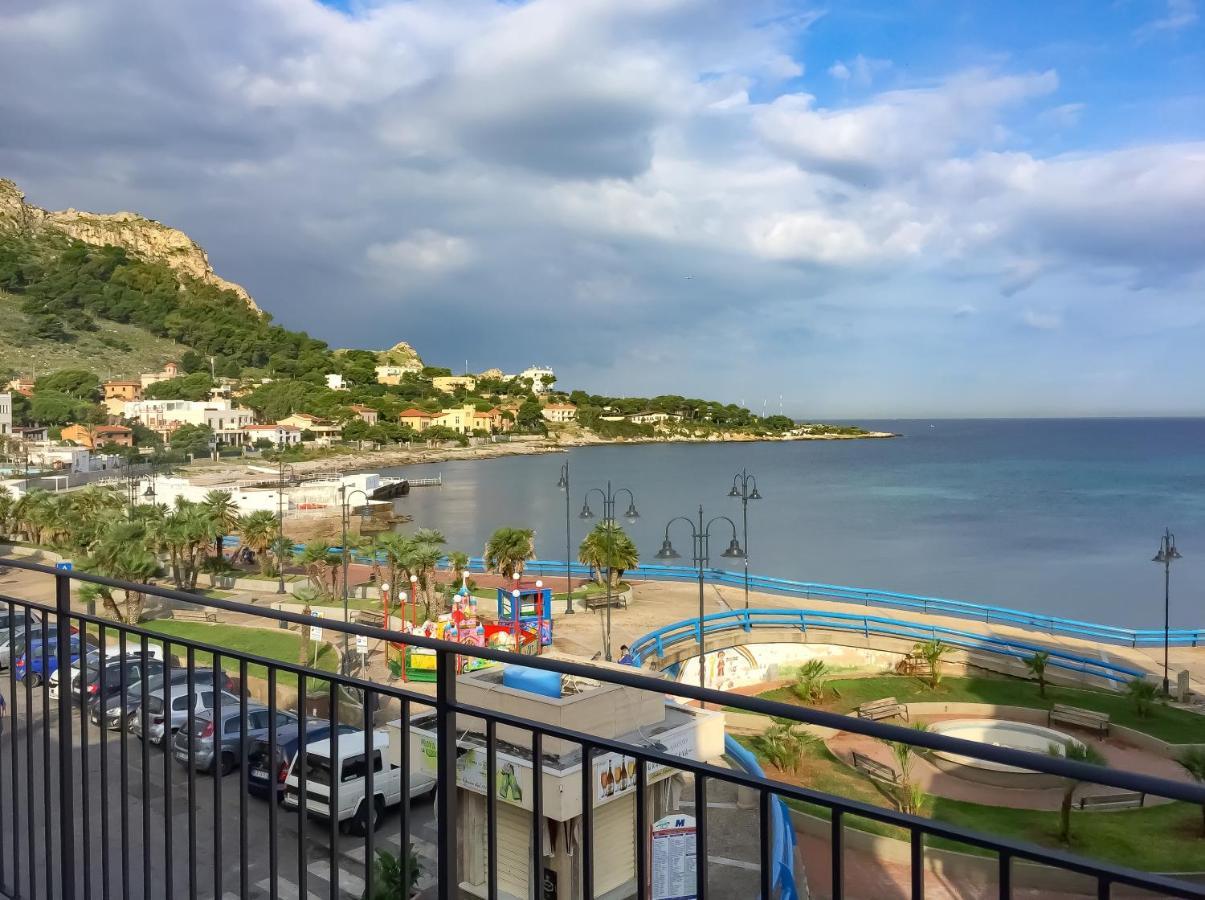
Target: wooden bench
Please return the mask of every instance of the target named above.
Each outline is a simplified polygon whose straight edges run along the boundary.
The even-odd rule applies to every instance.
[[[356,623],[373,627],[384,627],[384,613],[379,611],[365,609],[358,612],[355,619]]]
[[[905,720],[909,719],[908,709],[904,704],[900,704],[894,697],[889,697],[863,704],[857,707],[856,713],[858,718],[877,720],[895,717],[901,718]]]
[[[589,611],[594,611],[598,609],[605,609],[608,605],[607,597],[604,593],[603,595],[585,598],[584,603]],[[613,593],[610,599],[610,606],[614,607],[627,608],[627,597],[626,592],[622,593]]]
[[[1086,710],[1071,706],[1059,704],[1055,704],[1048,714],[1048,725],[1056,723],[1076,726],[1096,731],[1103,737],[1109,734],[1110,718],[1108,714]]]
[[[892,784],[898,784],[899,778],[898,773],[888,765],[879,762],[857,751],[852,751],[852,761],[855,768],[873,779]]]
[[[211,611],[199,609],[175,609],[172,614],[173,619],[179,621],[189,621],[211,623],[217,623],[217,614]]]
[[[1137,792],[1125,792],[1116,794],[1098,795],[1081,796],[1078,801],[1078,808],[1082,810],[1109,808],[1131,808],[1144,806],[1146,794]]]

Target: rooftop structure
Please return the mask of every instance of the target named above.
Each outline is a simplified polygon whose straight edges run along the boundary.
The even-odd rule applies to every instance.
[[[519,378],[530,379],[532,383],[532,390],[538,394],[546,393],[551,387],[551,383],[556,379],[554,370],[546,366],[531,366],[519,373]]]

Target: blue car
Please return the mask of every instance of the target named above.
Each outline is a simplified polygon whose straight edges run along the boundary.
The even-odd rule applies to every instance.
[[[57,670],[58,662],[58,644],[57,637],[52,637],[46,642],[45,653],[45,660],[43,660],[43,642],[40,637],[28,641],[15,664],[16,679],[23,680],[28,676],[34,685],[38,685]],[[78,662],[80,655],[80,643],[78,634],[72,634],[69,641],[70,660],[73,665]],[[44,661],[46,671],[42,671]]]
[[[276,760],[269,760],[269,742],[265,736],[252,742],[248,751],[248,792],[266,798],[274,795],[278,803],[283,798],[286,779],[290,763],[300,748],[301,723],[279,726],[276,736]],[[305,721],[307,746],[330,737],[331,728],[328,720],[312,718]],[[357,729],[350,725],[340,724],[337,729],[339,734],[355,733]]]

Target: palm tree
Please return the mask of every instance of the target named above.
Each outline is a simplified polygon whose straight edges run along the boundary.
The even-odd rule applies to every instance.
[[[1158,693],[1158,686],[1153,682],[1141,677],[1135,677],[1126,683],[1126,691],[1135,704],[1137,714],[1142,718],[1150,717],[1151,705]]]
[[[15,500],[10,490],[6,487],[0,485],[0,535],[7,535],[7,525]]]
[[[160,573],[159,560],[150,547],[150,538],[143,523],[118,521],[113,523],[98,542],[92,554],[82,561],[82,567],[108,577],[138,584],[143,583]],[[114,589],[101,585],[90,584],[81,589],[81,597],[86,600],[99,596],[105,608],[115,619],[125,624],[137,624],[142,618],[145,602],[145,592],[125,589],[123,606],[119,607],[113,595]]]
[[[1199,783],[1205,784],[1205,747],[1197,746],[1186,750],[1178,757],[1177,761],[1190,777]],[[1202,818],[1202,838],[1205,838],[1205,803],[1201,806]]]
[[[527,561],[535,558],[534,543],[534,531],[530,529],[510,527],[501,527],[492,534],[484,547],[484,559],[486,568],[494,570],[505,578],[510,578],[517,574],[521,574]]]
[[[275,564],[279,571],[283,572],[285,567],[294,555],[294,541],[283,534],[273,539],[270,548],[271,553],[275,560]]]
[[[215,556],[221,556],[224,536],[238,531],[240,516],[237,505],[233,501],[231,492],[221,490],[211,490],[204,497],[202,505],[215,523],[217,530],[215,541]]]
[[[18,531],[28,540],[36,544],[41,543],[42,533],[50,511],[50,494],[43,489],[35,488],[26,492],[14,505],[11,514]]]
[[[891,751],[899,772],[894,798],[901,812],[912,814],[918,812],[924,795],[912,780],[912,765],[918,750],[915,746],[905,741],[881,740]],[[924,722],[913,723],[912,728],[918,731],[928,731],[928,724]]]
[[[1028,669],[1034,676],[1038,683],[1040,697],[1045,697],[1045,688],[1046,684],[1045,675],[1047,665],[1049,658],[1049,653],[1045,651],[1036,651],[1034,654],[1026,659],[1025,663]]]
[[[374,557],[379,554],[388,566],[388,580],[393,598],[397,598],[404,587],[400,582],[401,578],[408,582],[411,571],[411,560],[415,547],[415,542],[409,537],[392,532],[377,535],[374,545]]]
[[[448,554],[448,563],[453,575],[453,584],[458,585],[464,582],[466,573],[469,567],[470,561],[468,554],[461,551],[454,551]]]
[[[930,669],[929,680],[930,689],[936,689],[940,683],[941,677],[940,667],[943,657],[949,653],[951,648],[936,638],[917,643],[912,650],[913,655],[922,659],[927,663]]]
[[[438,545],[429,543],[416,541],[409,558],[412,574],[417,575],[416,590],[421,590],[423,594],[426,618],[431,620],[432,614],[433,588],[436,568],[442,556],[442,552]]]
[[[1106,765],[1105,759],[1095,747],[1074,741],[1062,746],[1051,743],[1048,748],[1049,755],[1063,757],[1068,760],[1102,767]],[[1071,812],[1074,792],[1083,779],[1064,778],[1064,790],[1061,806],[1060,840],[1065,843],[1070,843],[1070,830]]]
[[[162,523],[156,530],[159,551],[167,553],[172,579],[178,590],[194,590],[209,544],[218,534],[218,525],[203,505],[186,502],[180,503],[164,516]]]
[[[276,540],[280,521],[275,514],[266,510],[259,510],[242,517],[239,527],[242,543],[256,553],[260,566],[261,575],[268,575],[270,571],[268,551]]]
[[[411,537],[416,542],[442,546],[446,544],[446,539],[442,532],[437,529],[423,528],[418,528]]]
[[[334,596],[334,587],[342,562],[340,555],[331,551],[328,541],[316,538],[305,545],[299,559],[300,564],[304,567],[314,589],[323,596]],[[330,578],[329,589],[327,582]]]
[[[579,545],[579,562],[591,567],[596,581],[602,583],[604,570],[610,568],[613,588],[626,571],[637,566],[639,562],[639,553],[634,543],[620,525],[612,523],[598,523]]]

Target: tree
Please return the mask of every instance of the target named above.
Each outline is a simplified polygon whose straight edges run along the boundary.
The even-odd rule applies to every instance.
[[[208,400],[215,385],[208,372],[203,371],[157,382],[147,387],[142,394],[147,399],[202,401]]]
[[[309,541],[304,547],[298,560],[306,572],[312,587],[320,596],[333,596],[335,592],[335,585],[342,562],[341,556],[331,551],[328,541],[320,538]]]
[[[453,584],[461,584],[465,579],[465,575],[469,567],[469,558],[468,554],[461,551],[454,551],[448,554],[448,561],[449,567],[453,574]]]
[[[912,779],[912,765],[917,752],[916,746],[906,741],[879,740],[892,751],[898,771],[897,783],[892,787],[892,795],[901,812],[912,814],[918,813],[924,796]],[[913,723],[912,728],[917,731],[928,731],[928,724],[923,722]]]
[[[114,521],[98,542],[92,553],[81,562],[81,567],[107,577],[139,585],[160,573],[159,561],[151,548],[151,539],[145,522]],[[81,599],[88,600],[100,597],[106,610],[118,621],[125,624],[136,624],[142,620],[145,602],[145,593],[135,588],[121,591],[123,603],[119,606],[114,594],[118,589],[102,585],[90,584],[80,590]]]
[[[1095,747],[1075,741],[1071,741],[1065,745],[1051,743],[1048,748],[1049,755],[1064,758],[1068,760],[1103,767],[1107,762]],[[1060,840],[1065,843],[1070,843],[1071,813],[1074,792],[1084,779],[1064,778],[1064,790],[1060,810]]]
[[[205,496],[202,502],[203,508],[213,522],[217,532],[215,540],[215,556],[221,556],[224,536],[235,532],[239,529],[240,516],[238,508],[232,499],[232,495],[229,491],[219,490],[210,490]]]
[[[386,532],[377,536],[373,545],[373,556],[383,556],[388,568],[388,582],[390,586],[391,598],[394,602],[395,608],[399,606],[397,599],[402,591],[407,589],[412,556],[415,548],[415,542],[409,537],[392,532]],[[400,582],[406,580],[405,585]]]
[[[426,620],[430,620],[432,616],[432,604],[434,597],[434,574],[438,563],[442,556],[442,552],[438,545],[428,542],[415,541],[409,561],[413,573],[419,579],[415,583],[415,590],[422,590]]]
[[[172,579],[178,590],[194,590],[210,543],[218,535],[218,528],[214,519],[203,505],[187,501],[179,500],[175,508],[166,514],[162,523],[156,532],[158,539],[158,549],[167,554]]]
[[[271,559],[267,551],[272,547],[277,537],[279,521],[274,513],[264,510],[259,510],[242,517],[239,528],[242,543],[256,553],[260,566],[261,575],[269,575]]]
[[[805,751],[816,744],[817,738],[798,727],[785,723],[774,723],[751,741],[753,748],[757,753],[782,771],[798,772]]]
[[[951,651],[950,647],[936,638],[916,643],[912,651],[913,655],[925,661],[930,668],[929,683],[930,688],[936,689],[940,683],[942,675],[940,669],[943,658]]]
[[[94,402],[100,397],[100,380],[94,373],[84,370],[64,369],[37,379],[35,386],[35,394],[42,391],[62,393],[79,400]]]
[[[169,444],[172,450],[184,455],[201,456],[209,456],[211,449],[215,444],[214,433],[209,426],[184,424],[171,434]]]
[[[1205,784],[1205,747],[1196,746],[1183,751],[1177,759],[1178,763],[1193,780],[1201,784]],[[1205,803],[1201,805],[1202,818],[1202,838],[1205,838]]]
[[[41,544],[43,531],[46,527],[52,514],[51,495],[43,489],[35,488],[27,491],[13,506],[10,515],[18,531],[28,540],[35,544]]]
[[[497,572],[506,578],[510,578],[517,574],[521,574],[527,561],[535,558],[534,543],[534,531],[530,529],[510,527],[500,527],[492,534],[484,547],[484,562],[486,568]]]
[[[15,500],[12,493],[7,487],[0,485],[0,534],[7,534],[8,524],[10,515],[15,504]]]
[[[546,422],[542,413],[542,408],[537,400],[529,397],[520,406],[516,413],[515,424],[517,429],[528,432],[541,433],[546,431]]]
[[[828,672],[828,665],[821,659],[812,659],[800,667],[796,674],[796,681],[791,687],[792,691],[798,698],[806,703],[819,703],[823,701],[824,691],[824,679]]]
[[[64,425],[78,421],[85,422],[97,420],[97,410],[104,409],[88,401],[81,400],[63,392],[46,390],[36,391],[29,404],[29,417],[40,423],[50,425]]]
[[[1126,684],[1126,690],[1128,695],[1134,702],[1137,714],[1144,718],[1149,717],[1152,703],[1158,694],[1158,685],[1140,676],[1132,679]]]
[[[1045,692],[1046,682],[1045,675],[1049,657],[1049,653],[1045,651],[1037,651],[1024,661],[1028,669],[1034,676],[1038,682],[1039,692],[1040,696],[1045,697]]]
[[[613,523],[599,522],[579,545],[579,562],[592,568],[595,580],[599,583],[603,583],[603,572],[610,568],[612,588],[616,585],[626,571],[636,567],[639,562],[639,553],[634,543],[620,525]]]

